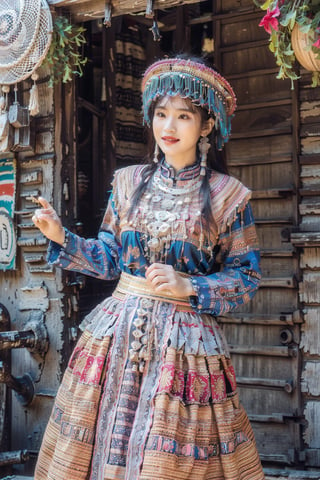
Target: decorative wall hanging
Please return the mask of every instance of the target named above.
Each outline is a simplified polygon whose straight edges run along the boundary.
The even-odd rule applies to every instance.
[[[52,34],[52,22],[51,13],[46,0],[0,0],[0,84],[2,88],[0,92],[0,123],[4,125],[7,116],[7,126],[1,130],[0,143],[0,152],[19,151],[30,148],[29,112],[33,116],[39,112],[37,87],[35,82],[38,77],[35,71],[40,65],[45,57],[50,46]],[[31,76],[34,83],[30,92],[30,98],[29,107],[20,106],[17,101],[17,84]],[[10,85],[15,85],[15,93],[14,104],[9,107],[8,102],[8,95],[10,91]]]
[[[16,175],[15,160],[11,158],[6,159],[0,159],[0,270],[11,270],[15,268],[16,248],[16,236],[15,227],[13,221],[15,201],[16,181]]]
[[[30,77],[43,60],[50,45],[52,30],[52,22],[50,10],[45,0],[0,0],[0,84],[12,85]]]

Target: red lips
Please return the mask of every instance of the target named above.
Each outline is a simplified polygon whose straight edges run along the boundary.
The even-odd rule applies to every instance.
[[[165,142],[171,143],[175,143],[179,141],[180,140],[174,137],[168,136],[164,136],[166,137],[162,137],[162,140]]]

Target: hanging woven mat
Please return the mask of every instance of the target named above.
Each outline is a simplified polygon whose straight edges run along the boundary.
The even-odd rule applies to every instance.
[[[29,77],[42,62],[47,52],[50,45],[52,32],[52,20],[50,11],[46,0],[0,0],[0,84],[15,84]]]

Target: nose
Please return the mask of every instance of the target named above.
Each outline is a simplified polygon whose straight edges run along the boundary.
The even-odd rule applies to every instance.
[[[164,126],[164,130],[167,132],[172,132],[176,130],[175,121],[173,116],[167,116],[166,121]]]

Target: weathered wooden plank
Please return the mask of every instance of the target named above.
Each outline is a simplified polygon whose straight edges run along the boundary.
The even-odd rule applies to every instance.
[[[300,283],[300,288],[299,292],[301,301],[307,304],[320,304],[320,291],[319,287],[320,283],[320,272],[304,272],[303,278],[303,282]]]
[[[258,199],[254,198],[250,201],[253,207],[255,219],[259,219],[268,218],[273,219],[290,217],[294,215],[293,203],[292,198],[284,197],[280,199],[276,198],[270,198]]]
[[[320,246],[320,232],[294,232],[296,233],[291,233],[290,239],[292,244],[298,247],[302,247],[305,246],[307,247]]]
[[[45,311],[49,308],[49,303],[48,290],[43,281],[41,284],[34,286],[26,286],[21,288],[19,294],[19,310],[31,310],[36,307],[38,309]]]
[[[305,137],[319,136],[320,134],[320,124],[318,123],[310,123],[312,122],[305,124],[301,127],[300,132],[301,139],[302,138],[307,138]]]
[[[264,41],[264,46],[267,39],[267,36],[264,30],[258,27],[258,20],[261,16],[260,11],[252,14],[247,14],[245,18],[241,17],[243,16],[238,17],[235,29],[235,23],[234,18],[231,23],[229,18],[228,21],[221,22],[221,48],[231,45],[235,46],[239,45],[241,46],[247,43],[252,42],[253,39],[258,42],[259,41]]]
[[[41,234],[37,234],[39,235],[34,235],[31,237],[18,237],[17,241],[17,245],[21,247],[41,246],[44,246],[48,244],[48,239]]]
[[[297,470],[290,468],[290,470],[285,469],[283,470],[271,468],[263,468],[266,475],[266,480],[319,480],[319,472],[315,471],[309,471],[305,470],[303,471],[298,468]],[[314,465],[319,465],[319,462],[311,464]],[[302,457],[300,461],[303,461]]]
[[[316,360],[314,361],[308,361],[304,366],[302,374],[301,388],[302,392],[306,393],[309,395],[320,397],[320,384],[319,380],[320,376],[320,362]]]
[[[312,196],[320,196],[320,184],[312,184],[314,185],[306,186],[303,188],[299,189],[299,192],[302,197],[307,196],[307,197]]]
[[[311,215],[309,214],[316,215],[320,215],[320,201],[315,198],[313,199],[308,199],[308,201],[303,200],[303,201],[304,202],[299,205],[299,211],[301,215]]]
[[[301,141],[301,151],[303,155],[306,155],[320,153],[320,137],[318,136],[314,136],[312,137],[302,138]]]
[[[315,122],[319,123],[320,117],[320,109],[319,102],[318,100],[316,101],[311,101],[301,102],[300,107],[300,119],[302,124],[312,121],[311,122],[317,121]]]
[[[259,77],[248,77],[240,79],[233,78],[232,82],[234,89],[237,93],[238,100],[240,104],[245,103],[249,104],[258,102],[263,98],[265,102],[270,101],[291,98],[289,82],[285,80],[281,82],[277,80],[275,75],[264,75]],[[275,63],[272,63],[272,57],[270,54],[270,64],[265,67],[273,67]]]
[[[318,249],[317,247],[314,248],[305,248],[302,253],[300,257],[300,268],[305,269],[320,270],[320,244]]]
[[[307,401],[306,406],[304,411],[305,417],[308,423],[306,428],[305,428],[303,436],[306,443],[310,448],[319,448],[319,440],[318,433],[320,430],[320,402],[316,401]]]
[[[307,308],[305,314],[305,321],[301,327],[301,333],[300,347],[307,353],[314,355],[320,355],[320,308]]]

